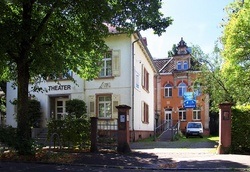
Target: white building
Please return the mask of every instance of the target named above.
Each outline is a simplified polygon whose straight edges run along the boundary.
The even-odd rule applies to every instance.
[[[71,81],[64,78],[61,79],[59,84],[51,80],[47,80],[38,85],[48,90],[47,92],[31,93],[41,102],[43,116],[41,124],[45,128],[47,121],[53,118],[58,119],[63,118],[66,113],[65,110],[66,101],[70,99],[80,99],[86,102],[89,116],[96,116],[101,122],[116,120],[118,115],[117,110],[115,106],[124,104],[130,106],[129,116],[131,136],[130,138],[134,141],[140,138],[144,138],[152,135],[154,131],[155,109],[155,95],[154,89],[155,78],[157,71],[154,66],[152,58],[146,46],[146,40],[142,38],[139,33],[135,33],[130,36],[126,34],[118,34],[116,33],[105,40],[109,48],[109,50],[103,60],[103,65],[99,77],[91,81],[85,81],[78,76],[72,73],[74,79],[77,81],[76,84]],[[7,84],[7,115],[6,124],[9,125],[16,126],[16,122],[13,115],[16,113],[14,104],[9,103],[16,99],[17,95],[16,88],[14,91],[10,83]]]

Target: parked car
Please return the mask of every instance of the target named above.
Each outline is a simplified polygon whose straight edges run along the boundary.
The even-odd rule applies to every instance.
[[[203,136],[203,126],[201,122],[188,122],[186,128],[186,138],[188,138],[190,136],[198,136],[202,138]]]

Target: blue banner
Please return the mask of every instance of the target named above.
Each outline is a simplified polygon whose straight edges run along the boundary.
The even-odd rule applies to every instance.
[[[195,108],[196,106],[196,97],[194,93],[192,92],[185,92],[183,98],[184,98],[183,107],[186,108]]]

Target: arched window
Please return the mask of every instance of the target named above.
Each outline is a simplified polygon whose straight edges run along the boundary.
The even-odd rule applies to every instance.
[[[186,61],[184,61],[183,66],[184,70],[187,70],[188,68],[188,62]]]
[[[183,82],[181,82],[178,86],[178,96],[182,97],[187,90],[187,85]]]
[[[165,93],[164,94],[165,97],[172,97],[172,92],[173,88],[171,84],[169,84],[169,83],[165,85],[164,90]]]
[[[182,68],[182,62],[178,61],[180,62],[177,62],[177,70],[181,70]]]
[[[200,83],[195,82],[197,83],[194,84],[194,88],[193,88],[195,96],[200,96],[201,94],[201,88]]]

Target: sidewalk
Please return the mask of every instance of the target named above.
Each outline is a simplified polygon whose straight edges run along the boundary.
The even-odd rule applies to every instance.
[[[166,159],[170,163],[177,163],[172,169],[185,170],[217,170],[221,171],[230,170],[236,170],[236,169],[240,170],[247,169],[250,171],[250,156],[246,155],[234,155],[230,154],[220,155],[216,154],[216,146],[214,142],[158,142],[142,143],[136,142],[138,143],[131,143],[131,147],[133,151],[138,152],[152,154],[156,155],[159,162],[163,161],[163,164],[158,164],[158,168],[164,166]]]
[[[112,171],[150,171],[204,171],[250,171],[250,156],[244,155],[217,155],[213,142],[201,142],[197,143],[191,142],[137,142],[129,144],[132,150],[132,153],[120,154],[109,151],[94,153],[81,153],[75,154],[73,161],[67,164],[36,163],[10,163],[13,165],[7,166],[8,162],[0,162],[0,171],[14,171],[22,167],[25,172],[34,170],[40,166],[44,168],[55,168],[56,165],[59,169],[63,168],[72,167],[72,169],[78,169],[81,171],[92,169],[95,171]],[[65,171],[71,171],[69,168]]]

